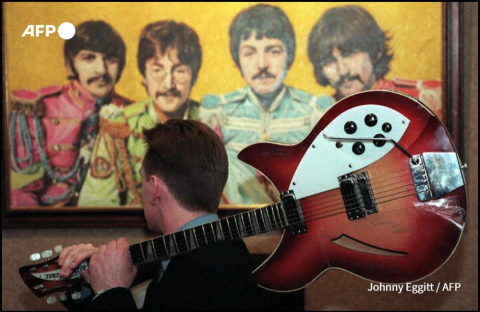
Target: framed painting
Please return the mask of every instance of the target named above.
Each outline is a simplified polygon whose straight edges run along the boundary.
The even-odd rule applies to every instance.
[[[219,211],[228,214],[247,209],[262,207],[276,200],[276,191],[261,174],[236,159],[240,149],[257,142],[270,141],[295,144],[305,137],[327,109],[338,100],[355,92],[372,89],[395,89],[420,98],[443,120],[458,147],[462,147],[461,56],[461,3],[148,3],[111,3],[3,3],[3,130],[2,227],[124,227],[145,225],[140,195],[139,170],[142,152],[139,139],[142,130],[119,127],[115,119],[147,115],[147,107],[161,107],[161,96],[178,96],[181,118],[198,119],[212,126],[223,137],[229,156],[231,170]],[[147,47],[142,44],[155,30],[176,26],[171,37],[184,36],[191,45],[184,50],[193,51],[189,57],[178,56],[180,64],[187,66],[187,73],[176,68],[169,72],[149,71]],[[289,105],[308,107],[296,121],[284,116],[267,126],[260,117],[261,106],[269,114]],[[161,82],[169,81],[177,87],[165,93],[156,93],[149,81],[150,76]],[[236,115],[226,115],[225,107],[235,102],[252,109],[236,110]],[[160,122],[170,115],[160,109],[145,123]],[[245,177],[250,178],[247,190],[227,186]],[[186,42],[175,41],[177,54]],[[157,48],[161,48],[164,39],[158,39]],[[348,34],[340,37],[332,29]],[[177,86],[187,81],[185,90]],[[380,50],[368,50],[376,44]]]

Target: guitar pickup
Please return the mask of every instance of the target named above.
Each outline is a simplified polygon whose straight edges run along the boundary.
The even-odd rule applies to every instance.
[[[350,220],[355,220],[366,217],[366,215],[378,212],[375,199],[367,172],[362,172],[357,174],[350,174],[344,175],[338,178],[341,193],[348,219]]]
[[[297,199],[296,198],[293,190],[289,190],[281,193],[281,200],[283,208],[283,211],[285,215],[285,219],[289,230],[293,235],[299,234],[307,232],[307,229],[305,221],[302,210]]]

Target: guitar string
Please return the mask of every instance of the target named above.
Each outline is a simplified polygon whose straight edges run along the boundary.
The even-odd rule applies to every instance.
[[[316,213],[304,216],[304,219],[290,220],[289,226],[292,226],[302,222],[309,222],[345,213],[343,209],[335,209],[332,211],[315,211]],[[174,245],[171,238],[174,236],[166,235],[170,237],[166,240],[168,241],[171,249],[176,247],[176,250],[174,254],[167,254],[165,258],[167,258],[191,251],[191,245],[187,244],[182,238],[181,242],[185,242],[185,244],[178,244]],[[245,224],[244,225],[245,231],[242,231],[241,227],[235,222],[235,228],[228,230],[232,231],[231,238],[233,241],[247,236],[248,231]],[[146,262],[144,256],[140,249],[140,253],[136,255],[131,255],[133,261],[139,263]],[[260,232],[256,233],[255,227],[251,227],[250,230],[255,234],[265,233],[269,231],[266,223],[264,223],[263,230],[260,224],[258,228]],[[211,236],[205,234],[205,241],[207,245],[209,241],[218,241],[218,231],[216,236],[213,231]],[[418,194],[415,192],[413,193],[389,199],[378,203],[379,204],[384,204],[382,203]],[[271,230],[278,230],[286,227],[274,228],[270,226]],[[201,247],[201,245],[195,244],[195,249]],[[135,261],[134,257],[140,257],[140,259]],[[219,226],[215,230],[220,231]],[[193,228],[182,231],[193,230]],[[332,213],[326,215],[324,214],[330,212]],[[173,233],[177,235],[181,232]],[[157,259],[153,259],[150,261],[159,260]],[[341,210],[336,213],[335,210]],[[284,220],[285,224],[288,220]],[[154,246],[153,242],[151,246]],[[266,208],[272,206],[267,206]],[[216,222],[221,220],[217,220]],[[224,236],[222,240],[224,240]]]
[[[326,210],[324,206],[320,209],[306,210],[305,209],[316,205],[306,206],[302,209],[303,213],[304,219],[300,219],[300,222],[315,220],[321,218],[327,217],[338,214],[348,211],[343,204],[340,206],[334,207],[334,210]],[[243,222],[244,231],[242,231],[241,226],[239,226],[236,219],[234,220],[236,227],[232,229],[227,220],[227,225],[229,229],[230,235],[234,240],[236,237],[241,238],[246,236],[250,233],[257,234],[257,229],[253,226],[251,221],[249,221],[250,225],[249,228],[245,222]],[[189,244],[183,239],[187,236],[185,230],[183,234],[184,238],[181,238],[180,241],[186,244],[179,244],[177,241],[175,247],[176,245],[177,253],[174,255],[182,253],[181,250],[186,249],[185,253],[190,250]],[[216,226],[216,235],[212,229],[212,235],[206,235],[210,230],[204,233],[206,243],[208,244],[208,241],[214,241],[218,240],[218,234],[221,233],[220,229]],[[269,232],[268,227],[263,219],[263,230],[258,222],[258,227],[259,233]],[[410,191],[409,190],[405,190],[400,192],[389,194],[387,196],[376,198],[379,200],[398,194]],[[399,197],[393,198],[383,202],[376,202],[379,204],[400,198],[417,194],[417,192]],[[290,219],[290,226],[298,222],[294,219]],[[328,215],[323,215],[325,213],[333,212],[339,209],[339,212]],[[278,224],[277,228],[273,228],[270,220],[269,220],[271,230],[278,230]],[[169,237],[168,239],[171,245],[169,249],[172,249],[173,245],[170,241],[172,236],[168,235]],[[309,218],[313,216],[315,217],[320,215],[324,216],[309,220]],[[285,224],[290,216],[286,214],[286,218],[284,222]],[[141,259],[144,259],[143,253],[140,249]],[[325,202],[325,198],[320,198],[321,202]],[[262,208],[273,208],[273,205]],[[195,242],[196,247],[197,249],[199,244]],[[276,220],[275,214],[273,212],[274,217],[274,221]],[[222,233],[223,239],[226,234]],[[153,243],[152,244],[153,248],[156,248]],[[132,259],[136,255],[131,255]],[[310,212],[314,212],[314,214],[309,214]],[[338,194],[333,195],[338,197]],[[249,212],[256,212],[253,210]],[[269,217],[268,212],[267,213],[267,217]],[[253,218],[256,218],[255,214]],[[177,232],[176,235],[181,232]],[[341,204],[341,202],[336,203]],[[235,218],[235,216],[230,217]],[[191,241],[193,239],[190,237]],[[281,220],[278,222],[281,223]],[[399,186],[398,188],[403,186]],[[212,227],[212,223],[210,226]],[[382,186],[379,187],[382,188]],[[207,226],[208,229],[208,223]]]
[[[311,221],[307,219],[312,216],[317,216],[326,213],[333,212],[339,209],[339,213],[331,214],[334,215],[342,213],[347,212],[352,209],[345,209],[345,206],[348,206],[350,199],[355,200],[356,197],[345,198],[343,202],[340,200],[334,203],[333,209],[328,210],[326,209],[333,206],[329,206],[308,210],[308,208],[314,207],[319,204],[319,199],[323,204],[326,200],[326,198],[317,195],[318,199],[312,202],[309,202],[310,206],[306,205],[302,205],[302,211],[304,219],[300,219],[299,218],[300,222]],[[249,235],[249,233],[254,233],[250,235],[254,235],[257,234],[257,230],[250,220],[248,226],[243,220],[243,226],[244,230],[242,232],[242,225],[239,226],[234,216],[230,217],[234,220],[235,224],[235,228],[231,228],[227,220],[228,229],[232,238],[235,238],[235,236],[244,237]],[[220,229],[216,225],[216,231],[213,230],[211,231],[212,235],[207,235],[207,232],[204,232],[205,241],[208,245],[208,241],[214,241],[218,240],[220,232],[225,239],[225,233],[222,233]],[[184,237],[180,239],[181,243],[185,244],[180,244],[176,241],[176,247],[178,254],[183,249],[187,249],[188,252],[190,248],[186,238],[187,234],[185,233],[188,229],[183,232]],[[268,232],[267,225],[264,219],[263,221],[263,230],[261,225],[257,221],[258,225],[258,229],[260,233]],[[381,197],[377,197],[376,200],[380,200],[395,195],[403,193],[410,191],[415,189],[409,190],[404,190],[400,192],[388,194],[387,196]],[[285,212],[285,217],[284,224],[288,220],[290,223],[290,225],[294,225],[297,221],[289,216]],[[375,185],[375,189],[383,188],[391,185],[394,183],[391,183],[387,185]],[[269,220],[271,230],[279,230],[278,224],[275,229],[273,228],[271,220]],[[407,186],[411,185],[411,183],[409,184],[397,186],[391,189],[396,189]],[[331,194],[328,196],[340,199],[337,192],[336,194]],[[262,208],[264,209],[270,208],[272,209],[276,204],[268,206]],[[409,174],[406,172],[396,176],[399,177]],[[277,222],[276,221],[275,213],[272,212],[273,217],[273,221]],[[390,191],[388,190],[380,192],[376,192],[376,194],[384,193]],[[139,250],[142,259],[144,259],[142,251],[143,250]],[[393,177],[389,176],[388,181],[391,182]],[[169,242],[173,236],[167,235],[168,237]],[[374,184],[377,182],[373,179],[372,179],[371,183]],[[258,220],[257,216],[254,214],[253,218]],[[155,250],[155,247],[152,239],[152,246]],[[388,201],[396,199],[402,197],[399,197],[388,200]],[[196,247],[198,247],[199,243],[195,243]],[[327,215],[322,217],[328,217],[332,215]],[[384,202],[377,202],[378,205]],[[271,218],[270,217],[267,211],[267,217]],[[209,227],[214,227],[211,223]],[[191,235],[187,235],[191,238],[189,239],[192,240]],[[282,220],[278,220],[280,224]],[[396,184],[400,183],[397,180]],[[250,213],[255,211],[253,209]],[[178,235],[179,232],[174,234]],[[312,212],[314,214],[308,214]],[[385,180],[379,180],[382,181],[387,181]],[[207,231],[210,233],[210,230]],[[165,246],[162,248],[165,249]],[[408,196],[413,194],[409,194]],[[241,215],[246,213],[242,213]],[[216,222],[221,220],[217,220]],[[208,229],[208,223],[207,226]]]

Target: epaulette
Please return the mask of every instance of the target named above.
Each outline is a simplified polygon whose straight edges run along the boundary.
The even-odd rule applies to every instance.
[[[242,88],[226,94],[223,96],[226,102],[229,103],[241,101],[244,101],[248,93],[248,88]]]
[[[47,97],[56,95],[62,92],[63,85],[54,85],[52,86],[45,87],[39,90],[39,94],[40,92],[42,95],[42,97]]]
[[[125,106],[123,111],[125,116],[127,119],[131,117],[142,113],[146,111],[147,108],[145,103],[143,102],[140,102],[136,103]]]
[[[315,102],[317,107],[318,107],[322,110],[325,110],[329,108],[335,104],[335,102],[333,98],[327,95],[322,95],[318,97],[317,97]]]
[[[394,83],[394,84],[396,87],[405,88],[415,88],[417,85],[418,81],[416,80],[407,79],[395,77],[390,80]]]
[[[43,117],[45,110],[45,105],[43,99],[47,97],[56,95],[62,92],[62,85],[52,85],[54,86],[45,87],[37,91],[25,90],[16,90],[11,93],[10,102],[12,112],[13,111],[27,115],[35,114]]]
[[[206,94],[201,100],[201,104],[203,107],[210,108],[214,108],[218,107],[218,105],[221,99],[217,96],[212,94]]]
[[[311,100],[313,95],[310,94],[304,91],[290,87],[289,89],[290,91],[290,96],[294,99],[301,102],[307,103]]]

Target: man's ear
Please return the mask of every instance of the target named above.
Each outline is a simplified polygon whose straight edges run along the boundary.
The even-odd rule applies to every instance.
[[[151,183],[151,192],[149,200],[152,205],[156,205],[159,200],[160,200],[162,192],[164,191],[165,186],[163,182],[160,178],[155,175],[151,175],[147,183]]]

